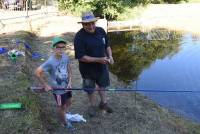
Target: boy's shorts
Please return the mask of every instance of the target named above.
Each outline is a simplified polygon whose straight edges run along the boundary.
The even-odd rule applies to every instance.
[[[72,92],[70,91],[68,92],[67,92],[63,94],[59,95],[57,94],[53,94],[58,106],[62,106],[67,103],[65,102],[72,97]]]
[[[83,86],[82,84],[84,91],[85,91],[89,94],[92,94],[94,92],[95,88],[95,84],[97,84],[100,88],[104,88],[110,85],[109,74],[110,73],[106,72],[100,76],[99,77],[94,79],[95,78],[88,78],[90,77],[84,78],[83,79]]]

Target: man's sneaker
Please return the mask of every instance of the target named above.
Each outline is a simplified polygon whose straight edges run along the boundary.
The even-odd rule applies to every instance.
[[[96,115],[96,113],[95,106],[90,106],[88,109],[88,115],[91,117],[95,117]]]
[[[101,110],[104,110],[108,113],[113,113],[113,109],[110,107],[109,107],[107,103],[104,103],[100,102],[99,107]]]

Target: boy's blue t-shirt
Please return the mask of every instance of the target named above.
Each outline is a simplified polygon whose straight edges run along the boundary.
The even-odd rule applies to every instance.
[[[54,54],[52,55],[51,55],[47,61],[43,63],[40,67],[44,68],[43,69],[49,76],[48,82],[50,86],[55,87],[62,88],[66,88],[68,83],[68,68],[67,70],[68,65],[70,62],[70,60],[68,56],[64,54],[63,53],[61,59],[57,60]],[[58,94],[63,94],[67,92],[64,90],[55,90],[57,91],[53,91],[53,93]]]

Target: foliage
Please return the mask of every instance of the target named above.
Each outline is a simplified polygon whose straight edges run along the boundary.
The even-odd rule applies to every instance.
[[[80,17],[81,12],[92,8],[91,7],[88,3],[83,0],[59,0],[59,7],[62,11],[63,10],[68,13],[73,13],[75,15],[79,15]]]
[[[176,4],[181,2],[182,0],[164,0],[165,3],[173,4],[174,2]],[[188,2],[188,0],[183,0],[183,1]]]
[[[93,10],[95,15],[103,18],[104,17],[110,20],[112,19],[116,19],[119,15],[119,14],[123,12],[123,7],[120,5],[122,5],[122,1],[116,0],[95,0],[89,3],[93,8],[94,6],[94,9]]]
[[[3,0],[0,0],[0,8],[4,7],[3,6]]]
[[[65,11],[69,13],[69,12],[74,14],[76,15],[80,15],[81,12],[87,10],[92,10],[96,16],[102,17],[106,17],[109,20],[117,19],[120,15],[122,13],[124,13],[126,8],[132,8],[140,5],[144,5],[152,3],[154,4],[163,3],[178,3],[182,1],[183,0],[58,0],[60,9]],[[185,0],[183,1],[188,1],[186,0]]]

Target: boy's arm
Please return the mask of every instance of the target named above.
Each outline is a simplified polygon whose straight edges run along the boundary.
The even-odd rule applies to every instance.
[[[44,74],[44,69],[43,71],[42,67],[38,67],[35,72],[35,74],[39,80],[41,84],[45,85],[44,86],[46,91],[52,90],[51,86],[49,86],[45,79]]]
[[[68,83],[67,88],[72,88],[72,75],[71,64],[69,63],[67,67],[68,77],[68,81],[69,79]]]

